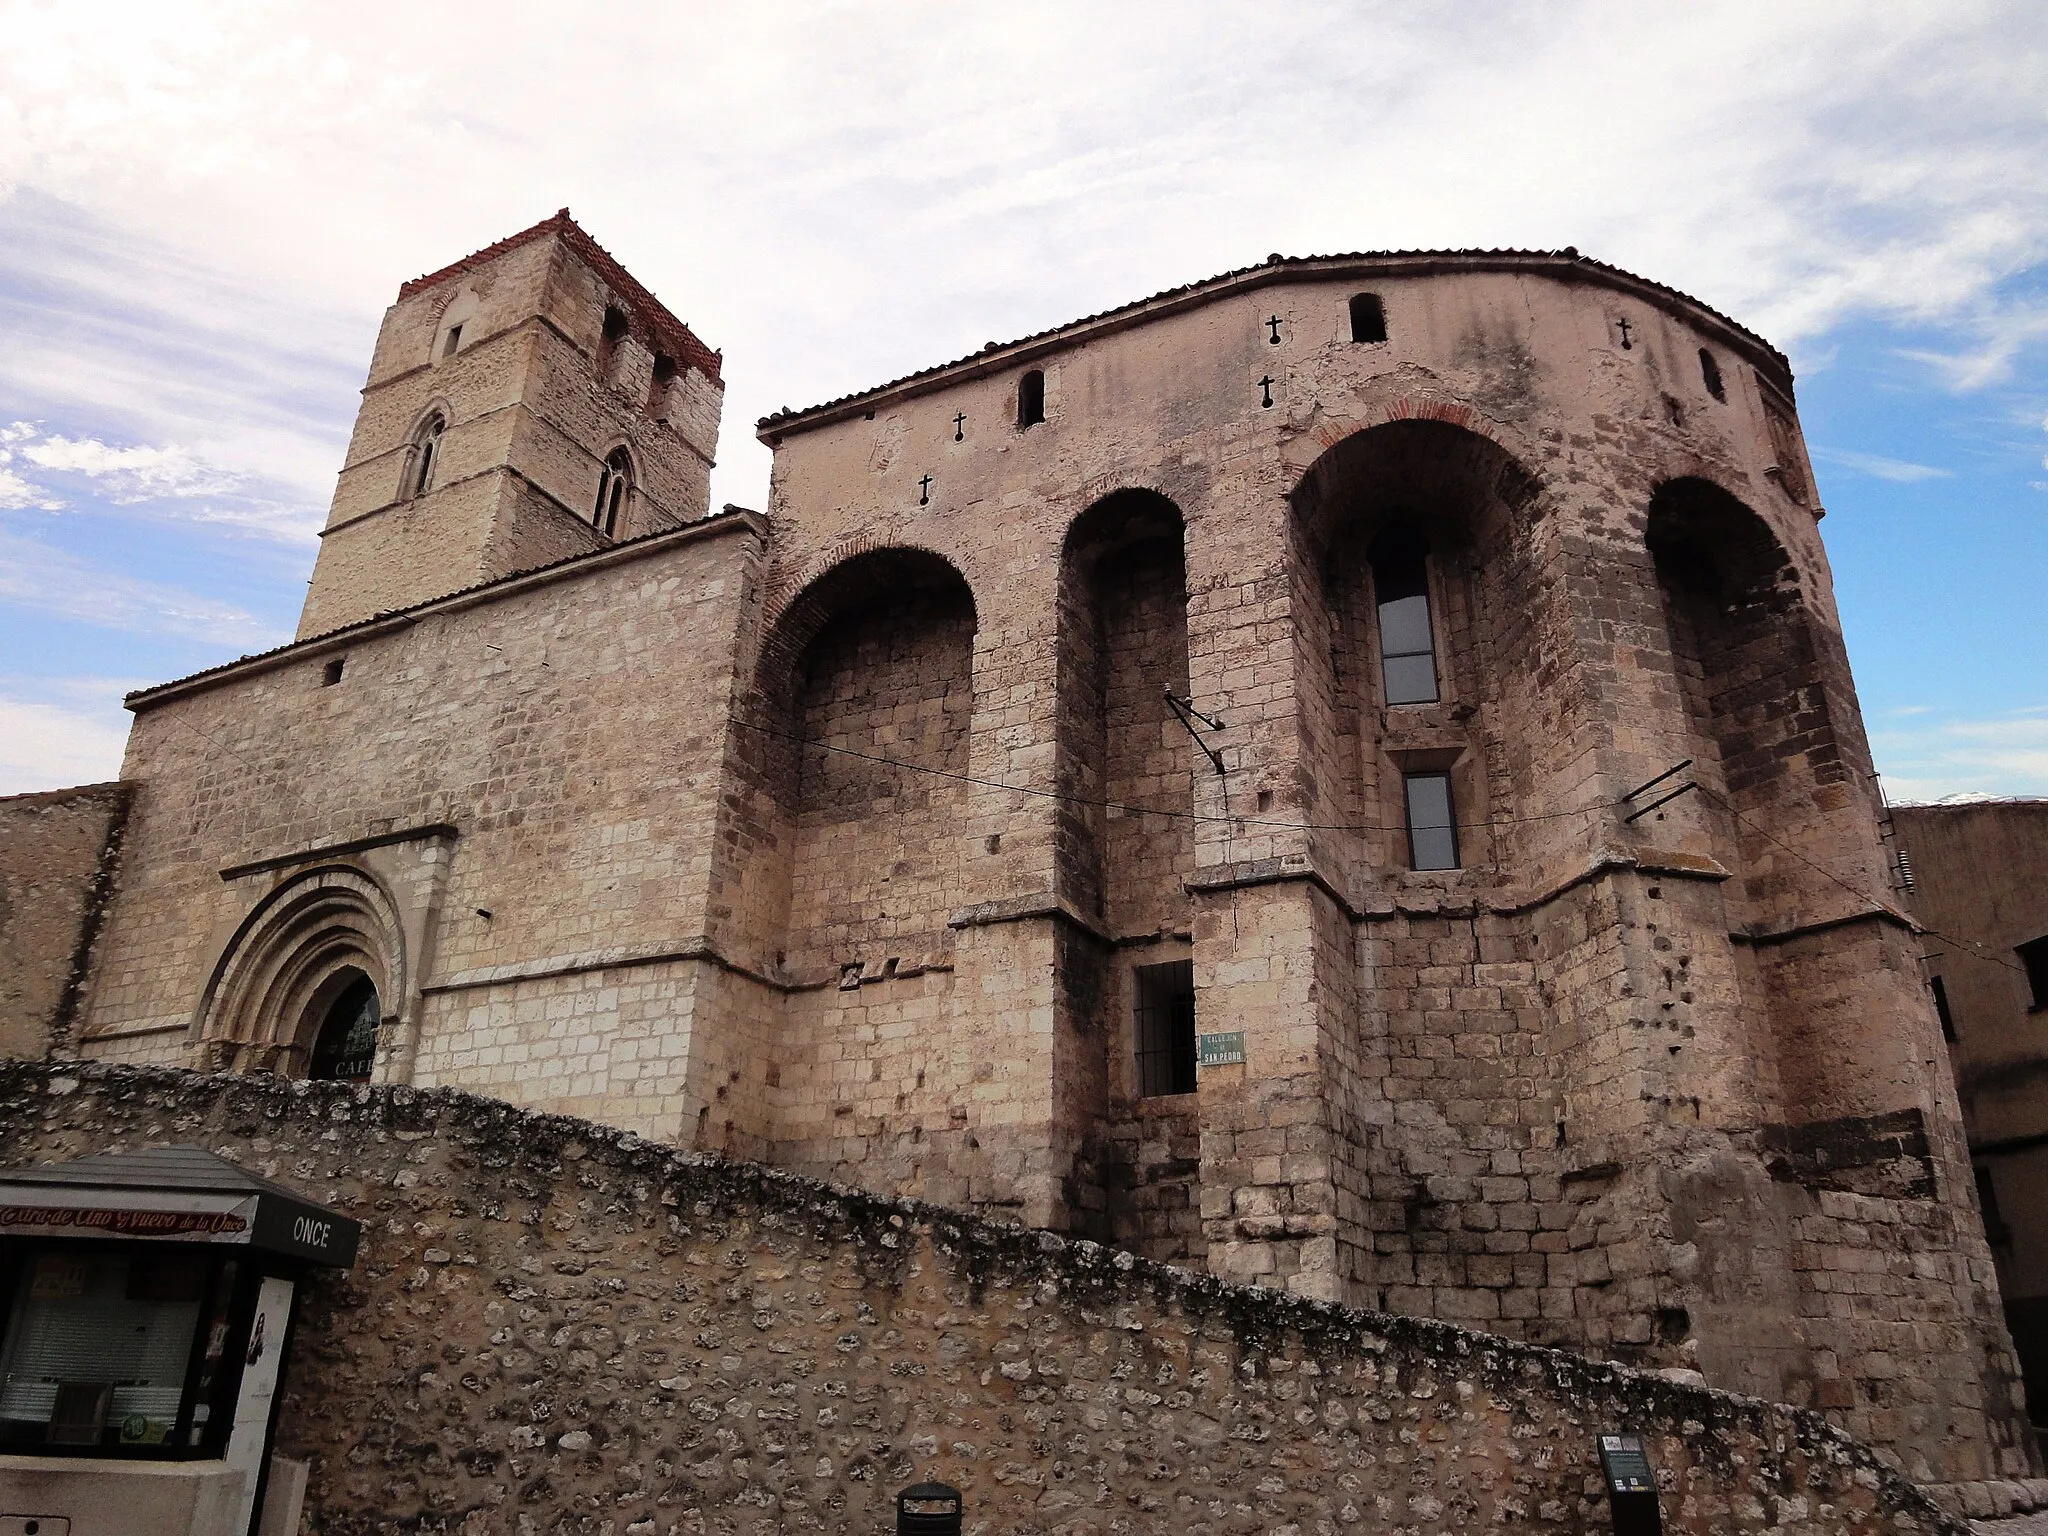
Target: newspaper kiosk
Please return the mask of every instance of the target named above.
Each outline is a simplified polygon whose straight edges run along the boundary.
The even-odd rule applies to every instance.
[[[353,1263],[361,1226],[196,1146],[181,1144],[0,1173],[0,1530],[34,1527],[48,1536],[246,1536],[296,1518],[301,1482],[269,1488],[277,1392],[290,1347],[299,1282],[316,1266],[347,1268]],[[261,1521],[268,1490],[271,1521]]]

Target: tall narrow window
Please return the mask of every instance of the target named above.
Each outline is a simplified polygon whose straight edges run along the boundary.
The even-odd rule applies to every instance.
[[[1138,967],[1133,971],[1138,1092],[1147,1097],[1189,1093],[1196,1090],[1195,994],[1191,959]]]
[[[615,306],[609,306],[605,312],[597,357],[597,372],[600,380],[609,380],[618,345],[628,333],[629,323],[624,312]]]
[[[2009,1246],[2012,1241],[2012,1231],[2000,1212],[1995,1183],[1991,1169],[1981,1164],[1973,1168],[1975,1186],[1984,1223],[1987,1240],[1992,1246],[2002,1248]]]
[[[1356,343],[1379,343],[1389,340],[1383,305],[1378,295],[1370,293],[1359,293],[1350,300],[1351,339]]]
[[[453,356],[459,349],[463,327],[460,323],[450,327],[444,345],[443,356]]]
[[[2017,946],[2016,952],[2024,965],[2031,992],[2031,1006],[2035,1009],[2048,1009],[2048,935]]]
[[[1936,1008],[1944,1039],[1953,1043],[1958,1039],[1954,1024],[1950,1005],[1943,978],[1937,975],[1930,978],[1930,988]]]
[[[415,459],[411,496],[424,495],[432,486],[438,451],[438,445],[445,428],[445,420],[437,413],[423,426],[415,441]]]
[[[665,354],[656,354],[654,361],[647,409],[660,414],[665,411],[669,391],[677,372],[677,366],[674,360]]]
[[[1719,401],[1726,401],[1725,384],[1717,361],[1709,350],[1701,347],[1699,354],[1703,383],[1712,397]]]
[[[1406,812],[1411,867],[1416,870],[1446,870],[1459,868],[1458,850],[1450,774],[1438,771],[1405,774]]]
[[[1388,705],[1436,702],[1439,696],[1428,588],[1428,545],[1410,529],[1394,528],[1378,536],[1369,552],[1375,589],[1385,700]]]
[[[594,527],[607,537],[615,537],[626,496],[632,484],[632,465],[630,456],[623,446],[610,453],[601,471],[600,481],[592,519]]]
[[[339,993],[330,1007],[315,1042],[309,1076],[315,1079],[367,1082],[371,1077],[376,1045],[376,1033],[382,1017],[376,987],[367,975],[360,975]]]
[[[1020,428],[1043,422],[1045,418],[1045,379],[1042,371],[1032,370],[1022,375],[1018,390],[1018,424]]]

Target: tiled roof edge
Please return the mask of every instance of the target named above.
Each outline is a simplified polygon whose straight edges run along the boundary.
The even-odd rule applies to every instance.
[[[133,713],[198,684],[238,670],[270,664],[293,653],[309,652],[398,623],[410,621],[432,608],[475,600],[494,591],[562,571],[581,562],[600,562],[623,553],[639,551],[658,542],[731,525],[762,527],[760,514],[728,503],[723,510],[674,527],[655,530],[646,534],[428,598],[402,608],[385,611],[327,632],[295,640],[124,695],[124,706]]]
[[[1509,249],[1419,250],[1338,253],[1297,257],[1273,255],[1266,261],[1168,289],[1007,342],[989,344],[980,351],[802,409],[786,409],[757,420],[757,434],[763,438],[820,425],[855,406],[899,389],[937,379],[957,370],[1137,314],[1149,308],[1259,277],[1281,278],[1292,272],[1311,277],[1317,267],[1363,262],[1450,262],[1560,268],[1567,272],[1587,272],[1634,285],[1679,302],[1720,324],[1736,337],[1757,349],[1768,363],[1782,374],[1782,385],[1789,390],[1792,375],[1788,358],[1762,336],[1685,292],[1579,253],[1574,246],[1555,251]]]
[[[575,221],[566,207],[552,216],[431,273],[407,281],[399,287],[400,300],[472,270],[533,241],[551,235],[560,235],[629,302],[644,325],[656,334],[666,350],[676,353],[678,363],[695,368],[715,382],[721,382],[722,353],[710,348]]]

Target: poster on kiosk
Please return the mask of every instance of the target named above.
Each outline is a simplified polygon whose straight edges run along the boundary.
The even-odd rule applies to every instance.
[[[0,1172],[0,1474],[0,1512],[77,1536],[264,1536],[271,1524],[297,1525],[296,1482],[288,1499],[272,1463],[280,1388],[288,1366],[298,1288],[313,1268],[349,1268],[360,1238],[360,1225],[198,1147],[173,1146]]]

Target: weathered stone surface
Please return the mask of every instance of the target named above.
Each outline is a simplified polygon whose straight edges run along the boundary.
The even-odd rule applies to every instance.
[[[280,1417],[280,1450],[311,1462],[306,1529],[315,1536],[381,1533],[868,1533],[891,1528],[895,1491],[930,1476],[964,1490],[969,1533],[1302,1533],[1387,1528],[1422,1536],[1482,1529],[1572,1533],[1604,1524],[1594,1434],[1623,1425],[1648,1436],[1668,1531],[1959,1534],[1964,1526],[1817,1414],[1703,1389],[1430,1321],[1367,1313],[1163,1267],[1115,1250],[661,1147],[631,1134],[456,1093],[73,1065],[70,1091],[52,1094],[56,1066],[0,1064],[0,1166],[173,1140],[198,1142],[364,1221],[366,1241],[353,1273],[316,1280],[304,1301]]]
[[[113,884],[130,797],[128,785],[105,784],[0,799],[0,1057],[42,1058],[55,1047],[69,1053],[88,975],[89,957]]]

